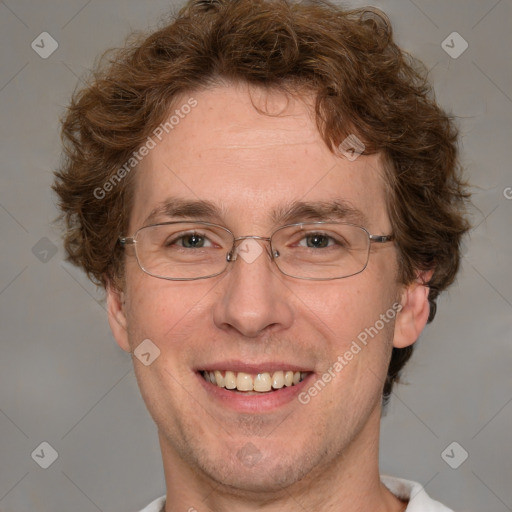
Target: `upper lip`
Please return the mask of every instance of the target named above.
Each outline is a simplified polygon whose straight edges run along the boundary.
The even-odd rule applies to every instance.
[[[250,374],[255,374],[267,372],[273,372],[281,370],[290,371],[312,372],[313,370],[303,365],[299,365],[287,362],[281,362],[277,361],[256,363],[251,363],[238,360],[225,360],[220,362],[206,363],[200,366],[197,366],[196,371],[211,371],[218,370],[223,371],[244,372]]]

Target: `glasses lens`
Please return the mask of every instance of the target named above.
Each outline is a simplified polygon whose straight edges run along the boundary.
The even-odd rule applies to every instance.
[[[370,241],[366,230],[358,226],[347,224],[313,223],[311,224],[301,224],[284,227],[275,232],[272,241],[273,251],[278,251],[279,255],[274,260],[282,272],[292,277],[307,279],[334,279],[348,277],[363,271],[368,262]]]
[[[156,277],[172,279],[189,279],[214,276],[222,272],[227,265],[226,256],[233,246],[233,238],[230,232],[224,228],[206,223],[187,223],[169,223],[145,227],[139,230],[136,236],[136,251],[139,264],[146,273]]]

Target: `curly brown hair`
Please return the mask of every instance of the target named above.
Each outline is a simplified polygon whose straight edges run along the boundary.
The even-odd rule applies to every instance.
[[[465,214],[469,194],[458,159],[457,130],[451,117],[436,104],[424,67],[394,43],[389,19],[376,8],[344,10],[324,0],[296,3],[291,0],[191,0],[168,24],[148,35],[138,36],[122,48],[105,53],[90,77],[87,86],[75,91],[63,121],[64,157],[52,189],[58,194],[66,224],[65,245],[69,260],[83,268],[95,283],[123,288],[123,252],[117,239],[127,228],[131,203],[131,174],[119,171],[169,114],[178,97],[226,80],[289,92],[312,92],[316,98],[315,111],[318,130],[332,152],[350,134],[355,134],[365,143],[365,154],[379,152],[384,156],[389,215],[399,254],[400,281],[406,284],[416,279],[420,270],[435,270],[429,282],[430,322],[435,316],[437,295],[452,283],[459,268],[461,238],[470,227]],[[383,396],[388,399],[393,385],[412,352],[412,347],[393,349]]]

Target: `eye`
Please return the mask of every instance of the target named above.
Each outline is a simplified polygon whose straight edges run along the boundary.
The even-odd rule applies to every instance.
[[[305,246],[311,248],[324,248],[332,245],[337,242],[331,237],[327,235],[319,233],[312,233],[303,237],[299,242],[298,246]]]
[[[165,246],[168,247],[175,245],[189,249],[210,247],[214,247],[212,243],[207,237],[202,234],[195,232],[191,233],[183,234],[170,238],[165,242]]]

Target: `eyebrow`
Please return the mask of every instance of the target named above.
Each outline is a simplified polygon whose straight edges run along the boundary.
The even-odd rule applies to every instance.
[[[305,221],[343,221],[357,223],[363,226],[367,225],[368,220],[364,213],[345,200],[337,199],[328,201],[293,201],[287,204],[279,206],[270,212],[270,219],[275,225],[279,225]],[[144,222],[144,226],[161,221],[162,217],[178,220],[185,219],[224,222],[227,210],[208,200],[187,200],[182,198],[170,197],[153,209]]]
[[[285,206],[280,206],[271,212],[271,217],[274,223],[279,224],[287,224],[306,220],[311,221],[344,221],[358,223],[366,225],[368,220],[365,214],[346,200],[336,199],[337,200],[308,202],[302,201],[295,201]]]
[[[164,217],[180,219],[184,219],[191,218],[196,220],[200,218],[206,220],[223,219],[223,210],[210,201],[204,200],[187,200],[175,197],[170,197],[161,203],[155,208],[151,212],[145,220],[143,225],[147,225],[158,221],[158,219]]]

